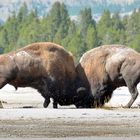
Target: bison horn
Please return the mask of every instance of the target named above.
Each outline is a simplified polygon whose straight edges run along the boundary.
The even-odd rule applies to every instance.
[[[77,93],[75,97],[74,95],[74,102],[80,101],[81,100],[87,95],[86,90],[86,88],[85,87],[81,87],[77,89]]]
[[[85,87],[81,87],[77,89],[77,93],[82,92],[80,91],[85,91],[87,89]]]

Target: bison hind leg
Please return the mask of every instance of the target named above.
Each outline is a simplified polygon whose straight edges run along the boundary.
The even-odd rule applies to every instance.
[[[54,98],[53,103],[53,108],[58,108],[58,103],[57,100],[56,102]]]
[[[137,89],[138,80],[136,79],[140,79],[138,77],[140,76],[135,75],[137,76],[133,76],[129,74],[130,75],[126,74],[123,76],[127,87],[128,87],[128,89],[131,95],[131,99],[130,100],[126,106],[123,107],[126,108],[130,108],[136,99],[139,93]]]
[[[131,87],[129,86],[128,88],[131,94],[131,98],[127,105],[123,107],[126,108],[130,108],[136,99],[138,95],[138,91],[136,87]]]

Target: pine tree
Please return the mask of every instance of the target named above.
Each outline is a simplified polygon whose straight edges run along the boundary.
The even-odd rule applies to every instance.
[[[0,51],[2,54],[5,50],[5,53],[7,49],[8,51],[9,42],[8,37],[8,33],[6,29],[4,28],[3,28],[0,33],[0,46],[1,50],[0,48],[1,51]]]
[[[74,34],[70,41],[69,41],[67,50],[71,51],[72,52],[74,56],[77,61],[79,60],[83,53],[84,52],[86,51],[86,48],[85,48],[80,36],[81,35],[77,33],[75,34]]]
[[[23,23],[25,21],[28,14],[28,9],[26,3],[24,2],[19,11],[17,16],[18,24]]]
[[[128,45],[137,50],[140,50],[139,47],[139,41],[140,27],[139,23],[140,21],[140,10],[136,11],[135,9],[132,14],[128,19],[129,21],[127,22],[126,29],[126,36],[127,40],[125,41],[127,41],[127,45]]]
[[[105,10],[102,15],[100,20],[99,21],[97,25],[97,28],[99,40],[99,44],[102,45],[100,44],[105,44],[106,42],[107,39],[108,41],[109,35],[108,30],[112,25],[111,19],[110,12],[109,10]]]
[[[62,39],[66,37],[68,34],[69,27],[70,23],[70,17],[66,8],[66,4],[65,6],[63,2],[61,5],[60,13],[61,17],[59,18],[61,18],[61,22],[60,26],[61,34]]]
[[[79,27],[81,28],[79,28],[80,32],[81,44],[80,48],[81,47],[78,52],[79,53],[78,56],[82,56],[80,55],[82,54],[86,51],[94,47],[98,46],[98,40],[96,28],[96,23],[93,18],[92,15],[92,13],[91,8],[85,8],[84,10],[80,11],[80,20],[79,25],[80,23]]]
[[[8,39],[5,40],[8,40],[9,43],[7,47],[9,49],[6,49],[6,52],[11,50],[16,49],[16,42],[18,39],[19,34],[18,29],[18,25],[15,13],[10,17],[9,17],[4,26],[4,29],[6,29],[7,38],[6,35],[4,36]]]
[[[112,28],[115,30],[120,30],[124,29],[124,27],[120,17],[119,13],[115,13],[115,15],[114,13],[111,19],[112,24]]]
[[[68,44],[73,37],[76,33],[77,31],[77,27],[75,23],[73,22],[75,21],[70,21],[69,26],[69,28],[67,32],[68,32],[67,36],[65,36],[65,37],[62,41],[62,45],[66,47],[68,46]]]
[[[62,43],[61,39],[62,41],[68,34],[69,27],[70,23],[70,18],[68,14],[68,12],[65,5],[63,4],[61,4],[60,9],[60,20],[59,18],[60,22],[60,23],[57,31],[55,35],[55,37],[53,41],[56,43],[62,44],[60,43]]]
[[[21,47],[33,42],[37,42],[41,40],[41,36],[40,35],[41,31],[40,28],[41,30],[40,26],[40,22],[37,15],[36,11],[31,11],[27,17],[26,18],[26,22],[23,23],[25,24],[23,24],[21,29],[20,30],[20,35],[17,43],[19,47]]]
[[[47,32],[48,36],[48,40],[50,41],[53,41],[55,37],[55,35],[59,28],[61,21],[61,15],[60,10],[61,6],[60,2],[55,2],[52,7],[48,14],[46,20],[47,20],[47,24],[48,34]]]
[[[86,40],[86,42],[88,50],[98,46],[98,41],[97,32],[95,28],[93,28],[95,27],[91,25],[89,26],[88,26]]]
[[[84,40],[86,37],[87,31],[89,26],[93,26],[95,29],[95,24],[96,24],[94,20],[93,19],[92,15],[91,8],[85,8],[85,9],[80,11],[80,19],[81,31],[81,35]]]

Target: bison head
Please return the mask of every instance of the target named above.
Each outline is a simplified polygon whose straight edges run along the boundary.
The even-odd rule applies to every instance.
[[[75,82],[76,94],[75,92],[74,101],[74,105],[78,108],[91,108],[92,106],[91,104],[93,100],[93,96],[91,94],[90,90],[90,86],[87,78],[85,74],[84,70],[81,65],[80,63],[76,66],[76,70],[77,76]]]

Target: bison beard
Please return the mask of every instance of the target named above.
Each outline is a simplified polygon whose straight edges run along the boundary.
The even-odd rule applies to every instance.
[[[43,42],[39,43],[34,43],[27,46],[14,52],[13,52],[6,54],[0,56],[0,89],[8,83],[12,85],[17,89],[19,87],[31,87],[37,89],[45,99],[44,103],[44,107],[48,106],[50,102],[50,98],[53,98],[53,107],[57,109],[57,102],[61,105],[69,105],[74,103],[76,92],[75,93],[76,90],[73,83],[76,77],[76,73],[73,58],[71,54],[65,51],[63,47],[59,45],[53,43],[47,42]]]
[[[118,87],[123,86],[127,86],[131,94],[131,99],[125,107],[130,108],[133,103],[137,97],[138,95],[137,85],[140,81],[140,54],[133,50],[133,49],[120,45],[104,45],[106,46],[101,46],[91,50],[87,52],[81,57],[80,62],[77,66],[77,71],[79,79],[86,88],[88,92],[87,93],[86,99],[84,99],[79,103],[78,106],[83,106],[83,104],[84,100],[86,100],[85,104],[84,102],[84,106],[86,105],[92,107],[100,107],[104,105],[104,103],[109,101],[111,97],[114,90]]]

